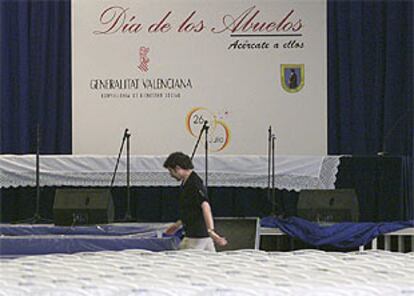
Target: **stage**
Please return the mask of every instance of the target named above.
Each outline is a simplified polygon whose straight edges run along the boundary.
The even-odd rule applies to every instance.
[[[413,199],[404,184],[408,181],[405,173],[408,167],[407,158],[392,156],[381,157],[371,156],[281,156],[276,158],[276,174],[275,178],[276,196],[279,209],[289,216],[296,216],[296,206],[300,189],[333,189],[354,188],[358,196],[361,222],[401,221],[412,219]],[[272,204],[267,195],[267,157],[253,156],[215,156],[211,158],[209,180],[209,194],[214,214],[223,217],[264,217],[271,214]],[[132,216],[139,222],[163,222],[176,220],[179,186],[162,167],[163,157],[137,156],[133,158],[131,170],[131,206]],[[40,156],[40,182],[41,190],[40,213],[44,218],[53,219],[52,211],[56,188],[69,187],[92,187],[109,188],[116,156],[94,156],[59,155],[55,156]],[[35,157],[31,155],[1,155],[0,164],[4,169],[0,171],[0,198],[3,210],[0,222],[17,222],[31,217],[35,211],[36,190],[35,185]],[[115,217],[118,221],[125,215],[126,195],[125,163],[122,159],[114,187],[111,189],[115,206]],[[202,176],[204,166],[203,157],[195,157],[195,164]]]

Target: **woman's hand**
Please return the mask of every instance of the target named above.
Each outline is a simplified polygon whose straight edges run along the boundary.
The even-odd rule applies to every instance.
[[[218,246],[224,246],[228,244],[228,240],[227,242],[226,238],[222,237],[219,235],[213,230],[210,230],[208,231],[209,235]]]

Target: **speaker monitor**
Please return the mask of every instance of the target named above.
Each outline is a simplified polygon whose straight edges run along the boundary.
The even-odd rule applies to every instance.
[[[216,245],[216,251],[223,251],[243,249],[259,249],[259,229],[260,225],[259,218],[255,217],[251,218],[221,217],[217,217],[214,219],[215,229],[220,235],[224,237],[228,240],[228,244],[226,246],[222,247]]]
[[[55,195],[55,199],[53,208],[54,220],[55,225],[69,226],[72,225],[80,225],[103,224],[113,222],[114,214],[114,209],[113,202],[110,190],[104,189],[76,188],[78,189],[57,189]]]
[[[314,222],[326,222],[330,223],[339,222],[359,222],[359,209],[357,197],[354,189],[336,189],[334,190],[302,190],[299,194],[299,198],[297,208],[297,216]]]

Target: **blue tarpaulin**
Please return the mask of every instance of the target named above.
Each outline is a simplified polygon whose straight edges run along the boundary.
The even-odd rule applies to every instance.
[[[362,245],[366,245],[379,235],[410,227],[414,227],[414,220],[409,221],[374,223],[352,223],[350,222],[333,224],[328,226],[324,226],[296,217],[291,217],[284,219],[273,217],[266,217],[261,219],[261,227],[278,228],[290,236],[297,238],[311,245],[316,246],[328,245],[343,249],[351,248],[355,248]]]
[[[0,224],[0,256],[12,256],[33,255],[55,253],[69,253],[99,251],[108,250],[143,249],[153,251],[157,251],[174,250],[178,248],[180,238],[176,236],[160,236],[163,230],[163,226],[155,226],[150,224],[110,225],[79,226],[73,227],[65,227],[50,225],[22,225]]]

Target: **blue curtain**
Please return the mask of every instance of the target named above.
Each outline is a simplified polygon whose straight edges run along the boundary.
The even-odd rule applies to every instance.
[[[32,153],[36,152],[37,128],[39,124],[41,153],[71,153],[71,60],[71,24],[70,1],[50,1],[6,0],[0,2],[0,20],[1,52],[0,56],[1,74],[0,88],[1,92],[0,107],[1,116],[0,145],[0,153]]]
[[[414,164],[413,113],[413,5],[413,1],[328,1],[328,150],[330,154],[375,155],[383,150],[389,154],[401,156],[404,163],[404,193],[406,201],[405,207],[407,217],[414,217],[413,178]]]

